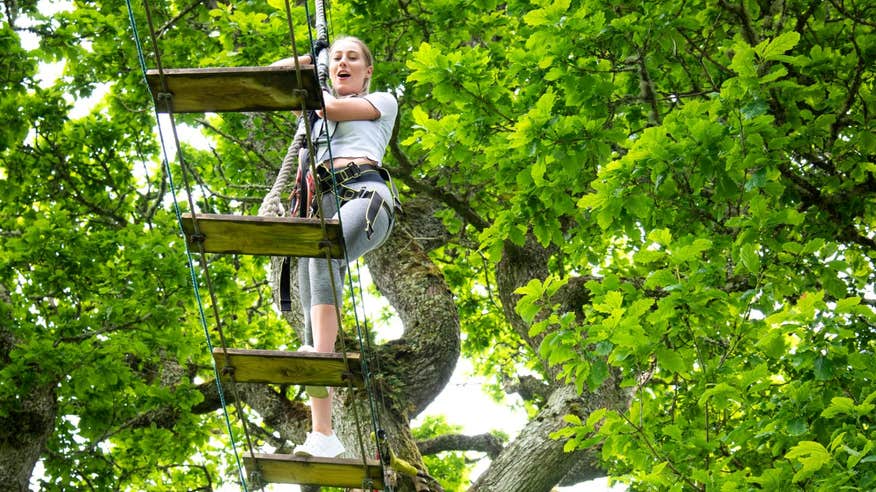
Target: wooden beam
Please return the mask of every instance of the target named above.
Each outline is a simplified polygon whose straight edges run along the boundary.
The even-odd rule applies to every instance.
[[[360,459],[300,457],[289,455],[263,454],[245,454],[243,458],[245,466],[251,478],[256,472],[264,483],[293,483],[293,484],[356,488],[363,487],[363,482],[366,478],[371,481],[368,485],[368,491],[372,488],[383,490],[383,481],[382,470],[378,461],[368,460],[367,465]]]
[[[359,353],[347,353],[345,361],[342,353],[295,352],[274,350],[255,350],[214,348],[213,356],[220,374],[227,378],[225,367],[229,366],[233,368],[234,380],[243,383],[265,383],[334,386],[346,386],[349,382],[360,387],[363,383]]]
[[[307,257],[325,257],[327,250],[333,258],[343,258],[343,251],[340,228],[337,220],[327,220],[325,233],[319,219],[246,216],[219,214],[196,214],[197,222],[200,235],[196,235],[194,221],[191,213],[182,214],[182,225],[190,249],[195,252],[199,252],[202,243],[204,252],[212,253]]]
[[[164,69],[160,72],[154,69],[147,71],[147,79],[159,113],[243,112],[287,110],[301,110],[303,104],[308,109],[320,109],[322,105],[322,95],[314,65],[301,65],[301,83],[294,67],[285,66]],[[170,93],[170,98],[163,96]]]

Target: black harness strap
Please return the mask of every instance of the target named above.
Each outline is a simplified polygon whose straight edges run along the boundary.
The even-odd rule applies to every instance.
[[[391,225],[394,220],[395,211],[401,210],[397,192],[389,174],[385,169],[374,165],[353,163],[334,173],[334,179],[331,172],[322,166],[317,168],[317,186],[326,193],[333,188],[333,183],[338,184],[334,188],[341,206],[352,200],[360,198],[368,199],[369,203],[366,213],[366,235],[369,240],[372,236],[374,223],[381,209],[386,210]],[[280,297],[279,302],[281,311],[292,311],[291,290],[291,258],[287,257],[282,261],[280,276]],[[387,203],[380,194],[369,190],[351,188],[346,184],[355,181],[370,181],[387,183],[393,196],[394,207]],[[314,213],[316,205],[315,201],[310,205]]]
[[[372,164],[360,164],[353,162],[341,169],[334,171],[334,178],[331,172],[324,166],[317,167],[318,181],[323,190],[330,190],[334,183],[341,185],[348,181],[367,175],[374,174],[380,174],[380,167]]]
[[[280,280],[280,308],[282,312],[292,311],[291,290],[291,274],[290,257],[284,257],[281,265]]]

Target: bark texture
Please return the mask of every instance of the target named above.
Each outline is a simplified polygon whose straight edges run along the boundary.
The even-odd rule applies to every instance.
[[[548,492],[578,463],[588,458],[586,452],[567,453],[563,451],[563,441],[548,439],[549,434],[567,425],[563,420],[563,416],[583,406],[585,402],[571,386],[561,386],[551,394],[544,408],[524,428],[519,435],[499,456],[469,490],[473,492],[511,491]]]
[[[2,384],[10,384],[18,387],[18,397],[10,412],[0,417],[0,491],[27,491],[31,475],[49,436],[53,432],[57,408],[56,397],[53,383],[41,381],[36,377],[28,381],[3,381]],[[0,285],[0,314],[3,318],[0,325],[0,367],[5,366],[11,362],[10,353],[20,341],[13,335],[8,317],[10,299],[5,286]],[[34,372],[39,374],[39,368],[34,367]]]

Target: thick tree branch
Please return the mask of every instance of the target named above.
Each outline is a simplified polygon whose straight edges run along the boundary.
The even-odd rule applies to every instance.
[[[387,244],[364,256],[375,283],[398,313],[404,327],[402,338],[380,347],[378,351],[385,376],[399,383],[395,390],[403,394],[411,416],[417,415],[429,404],[448,381],[458,358],[460,349],[459,322],[455,301],[442,275],[415,238],[414,229],[410,224],[417,222],[418,218],[409,213],[401,215]]]
[[[507,380],[503,386],[503,390],[507,393],[517,393],[525,401],[532,401],[538,398],[545,400],[550,396],[551,386],[547,384],[541,379],[532,376],[522,375],[515,381]]]
[[[644,53],[640,52],[638,56],[637,62],[640,87],[640,97],[649,104],[649,123],[654,126],[661,124],[661,119],[659,107],[657,100],[657,93],[654,87],[654,84],[647,67]]]
[[[433,455],[445,451],[477,451],[486,453],[491,458],[495,458],[501,451],[503,447],[502,441],[498,437],[488,433],[473,436],[458,434],[447,434],[431,439],[417,442],[417,445],[422,455]]]
[[[4,412],[0,415],[0,484],[8,490],[28,491],[30,477],[50,435],[53,431],[58,407],[56,391],[56,382],[50,381],[40,383],[36,377],[25,381],[9,380],[3,382],[16,389],[14,401],[4,402],[3,408]],[[13,332],[10,325],[0,321],[0,366],[5,366],[9,361],[9,354],[21,341]],[[5,285],[0,284],[0,303],[9,304],[11,300]],[[40,372],[40,367],[33,367],[35,374]],[[5,306],[0,312],[8,312]]]
[[[579,396],[574,388],[569,386],[559,387],[551,396],[537,416],[529,421],[517,438],[509,444],[471,488],[468,492],[527,490],[549,490],[575,469],[578,476],[591,478],[605,475],[599,465],[598,452],[593,449],[570,452],[564,452],[564,442],[547,437],[552,433],[568,425],[562,418],[568,414],[574,414],[585,420],[592,411],[602,407],[621,410],[628,406],[628,395],[618,385],[619,381],[611,377],[597,393]]]

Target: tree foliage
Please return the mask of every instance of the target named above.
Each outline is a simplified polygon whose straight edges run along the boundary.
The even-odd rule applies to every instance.
[[[405,327],[401,338],[381,344],[395,427],[394,445],[405,458],[431,472],[447,490],[541,490],[605,474],[638,490],[870,490],[876,487],[874,440],[874,274],[876,203],[873,6],[863,1],[707,1],[663,2],[473,0],[467,2],[354,0],[331,6],[332,31],[363,37],[378,59],[373,86],[398,95],[402,117],[385,164],[401,185],[406,206],[390,245],[365,260]],[[239,480],[228,439],[244,440],[236,413],[228,433],[213,379],[205,332],[216,337],[212,297],[195,298],[171,196],[209,212],[254,214],[277,172],[295,123],[292,114],[182,115],[177,122],[199,130],[207,146],[181,139],[186,173],[176,161],[174,141],[156,139],[154,105],[143,79],[138,47],[148,67],[260,66],[291,54],[284,2],[148,2],[129,4],[108,0],[57,5],[49,15],[34,2],[5,1],[0,19],[0,423],[0,479],[25,489],[39,460],[41,489],[209,490]],[[438,419],[413,432],[409,423],[442,388],[455,359],[441,366],[433,382],[414,379],[429,354],[456,357],[457,327],[463,355],[491,382],[490,393],[518,392],[531,419],[520,436],[509,442],[474,437],[424,442],[459,430]],[[209,276],[228,345],[273,348],[297,347],[297,333],[274,309],[264,258],[210,257]],[[240,399],[261,420],[248,428],[260,446],[285,449],[307,429],[307,410],[300,390],[265,386],[246,389]],[[493,463],[472,485],[467,484],[466,450],[485,452]],[[292,5],[297,47],[309,50],[305,5]],[[61,77],[47,80],[46,65],[61,63]],[[194,268],[197,285],[204,286],[206,272]],[[449,288],[454,310],[440,302]]]

